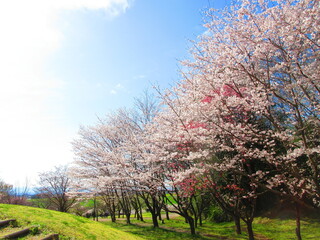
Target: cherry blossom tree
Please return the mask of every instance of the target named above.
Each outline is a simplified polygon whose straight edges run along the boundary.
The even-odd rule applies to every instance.
[[[109,210],[113,221],[115,221],[115,202],[121,206],[127,217],[127,222],[130,223],[131,206],[130,206],[128,197],[129,191],[125,177],[127,174],[125,166],[124,157],[120,150],[126,136],[125,132],[127,129],[122,128],[118,125],[115,125],[116,119],[114,119],[122,113],[120,110],[117,115],[110,116],[110,119],[104,120],[100,120],[96,126],[84,128],[81,128],[79,134],[81,138],[73,142],[74,150],[77,156],[72,173],[73,177],[79,180],[78,186],[74,188],[86,195],[99,195],[109,203]]]
[[[161,201],[156,186],[150,183],[153,181],[145,175],[154,176],[150,163],[145,157],[150,150],[144,146],[144,127],[153,117],[157,111],[157,104],[146,91],[143,98],[135,101],[137,107],[133,110],[129,110],[121,109],[114,113],[109,115],[95,126],[81,129],[79,133],[81,138],[74,141],[74,150],[77,156],[74,169],[74,174],[80,181],[82,186],[86,186],[87,189],[95,189],[100,195],[104,193],[110,194],[110,190],[115,195],[123,211],[127,217],[127,223],[130,223],[130,218],[132,207],[135,207],[135,211],[141,212],[141,203],[139,198],[143,199],[153,216],[154,226],[158,227],[157,219],[161,208]],[[142,220],[142,214],[139,219]]]
[[[183,171],[179,171],[181,181],[193,171],[211,169],[218,173],[236,176],[231,180],[226,178],[226,187],[237,189],[239,197],[245,208],[251,206],[246,214],[242,215],[248,227],[249,238],[254,239],[252,227],[254,203],[260,191],[267,190],[272,191],[295,202],[298,206],[313,201],[313,206],[319,206],[320,200],[319,183],[319,142],[315,139],[319,132],[319,69],[319,1],[304,0],[300,1],[280,0],[275,1],[257,0],[236,2],[230,9],[218,12],[213,10],[208,11],[207,30],[192,50],[193,60],[182,62],[186,69],[183,73],[183,78],[176,87],[162,95],[168,110],[158,121],[165,126],[161,128],[162,141],[166,144],[166,161],[178,158],[192,165]],[[301,240],[299,225],[296,236]],[[217,160],[207,164],[214,156]],[[230,206],[231,195],[227,198]],[[240,188],[245,190],[240,195]]]
[[[58,211],[64,212],[68,212],[69,210],[75,202],[75,198],[68,196],[67,192],[71,191],[72,181],[68,174],[68,168],[65,166],[59,166],[54,168],[54,170],[43,172],[39,174],[39,179],[40,177],[38,184],[40,185],[36,189],[37,193],[43,198],[47,199],[49,202],[51,207]]]
[[[159,91],[164,106],[160,112],[153,111],[152,104],[137,103],[139,114],[123,111],[119,111],[97,125],[80,131],[80,139],[74,142],[75,152],[78,157],[77,170],[83,181],[102,189],[112,187],[116,193],[127,194],[139,193],[153,215],[154,226],[158,226],[157,218],[167,194],[172,194],[176,201],[175,211],[186,218],[190,224],[191,232],[195,233],[193,217],[197,216],[192,202],[205,191],[209,192],[222,209],[233,216],[240,234],[240,218],[246,223],[249,240],[255,239],[252,227],[257,199],[264,191],[270,191],[295,203],[297,208],[297,237],[301,240],[299,206],[320,207],[319,143],[320,127],[320,81],[319,46],[320,0],[243,0],[234,2],[229,8],[219,11],[212,9],[208,11],[205,26],[207,30],[199,39],[191,50],[192,58],[183,62],[182,79],[175,87],[163,92]]]

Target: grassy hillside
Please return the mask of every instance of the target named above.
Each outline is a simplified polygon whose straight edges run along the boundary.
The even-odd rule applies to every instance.
[[[56,233],[60,234],[61,239],[90,239],[117,240],[121,239],[132,240],[137,240],[141,238],[133,235],[103,224],[98,222],[95,222],[89,219],[55,211],[29,207],[13,205],[0,204],[0,219],[9,219],[13,218],[18,221],[18,225],[23,226],[38,225],[41,231],[49,233]]]
[[[9,219],[14,218],[18,220],[18,225],[24,228],[27,226],[39,226],[41,232],[45,235],[52,233],[56,233],[60,234],[60,239],[64,239],[68,240],[77,239],[118,240],[152,239],[161,240],[187,240],[200,239],[198,240],[221,239],[231,240],[238,239],[248,239],[245,224],[242,223],[243,234],[239,236],[235,234],[233,222],[221,223],[218,224],[206,221],[202,227],[197,228],[197,234],[195,237],[190,235],[189,225],[185,223],[183,218],[175,214],[170,214],[172,220],[165,220],[164,224],[160,223],[160,228],[155,230],[152,226],[151,213],[144,213],[145,223],[132,219],[133,224],[127,225],[124,218],[117,219],[117,223],[110,222],[110,218],[106,219],[101,219],[101,222],[95,222],[89,219],[55,211],[29,207],[0,204],[0,219]],[[266,218],[256,218],[253,224],[255,235],[257,240],[281,240],[296,239],[295,232],[295,220],[288,218],[283,219],[277,218],[272,219]],[[303,218],[301,227],[303,240],[320,239],[320,221],[317,219]],[[35,239],[40,239],[39,238],[27,238],[28,240]]]

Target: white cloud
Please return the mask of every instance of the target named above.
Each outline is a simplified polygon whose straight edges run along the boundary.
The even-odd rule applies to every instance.
[[[146,77],[146,76],[142,74],[140,75],[134,76],[133,79],[145,79]]]
[[[128,92],[125,88],[121,83],[118,83],[118,84],[114,86],[115,87],[108,92],[113,95],[114,95],[118,94],[119,90],[121,92]]]
[[[63,35],[56,27],[55,21],[58,16],[59,11],[84,9],[93,10],[104,10],[109,16],[115,16],[126,11],[130,4],[127,0],[8,0],[0,2],[0,121],[0,177],[12,183],[18,179],[22,182],[27,174],[33,178],[35,173],[47,167],[72,160],[72,155],[69,143],[72,137],[72,131],[66,129],[60,120],[64,117],[52,115],[48,101],[58,95],[63,83],[57,79],[54,79],[44,72],[44,64],[47,56],[51,54],[60,46]]]
[[[128,0],[54,0],[56,1],[52,1],[52,6],[53,6],[58,9],[71,9],[71,10],[83,8],[90,10],[100,10],[102,9],[113,16],[116,16],[126,11],[126,10],[129,6],[129,4]]]
[[[119,85],[118,83],[115,87],[118,89],[124,89],[124,86],[123,85],[119,83]]]

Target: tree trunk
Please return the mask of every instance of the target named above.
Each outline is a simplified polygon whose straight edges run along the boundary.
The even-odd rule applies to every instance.
[[[234,221],[236,228],[236,232],[237,234],[241,234],[243,232],[241,232],[240,217],[236,216],[233,216]]]
[[[250,220],[246,222],[248,234],[249,240],[254,240],[254,235],[252,227],[252,220],[251,222]]]
[[[125,214],[126,218],[126,220],[127,224],[131,224],[130,218],[130,214]]]
[[[116,215],[115,214],[111,214],[110,213],[112,222],[116,222]]]
[[[137,218],[135,219],[140,220],[141,219],[139,211],[139,209],[135,208],[134,214],[134,218]]]
[[[158,208],[157,210],[159,219],[159,221],[162,221],[161,210],[161,209],[158,205],[157,209]]]
[[[166,219],[169,220],[170,220],[169,215],[169,211],[166,210],[165,213],[166,211]]]
[[[194,219],[192,217],[188,216],[187,215],[186,220],[189,224],[191,233],[193,235],[197,234],[196,233],[195,230],[195,226]]]
[[[142,210],[141,206],[139,209],[140,221],[144,222],[142,211]]]
[[[159,226],[158,220],[158,216],[157,216],[156,212],[151,212],[152,216],[153,226],[154,228],[158,228]]]
[[[112,202],[108,211],[109,211],[109,212],[112,222],[116,222],[116,207],[114,203],[115,202]]]
[[[93,220],[95,221],[97,216],[95,215],[97,215],[96,206],[96,197],[94,197],[93,201],[94,205],[93,212]]]
[[[142,211],[142,206],[140,201],[138,198],[138,212],[140,217],[140,221],[144,222],[142,221],[144,221]]]
[[[302,240],[301,234],[300,221],[300,207],[298,203],[296,203],[296,235],[298,240]]]
[[[199,217],[199,224],[202,228],[202,214],[200,214]]]
[[[196,214],[194,217],[194,223],[196,229],[198,226],[198,217]]]

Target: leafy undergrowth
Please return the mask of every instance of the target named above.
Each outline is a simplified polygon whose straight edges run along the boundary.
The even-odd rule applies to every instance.
[[[149,239],[166,240],[173,239],[182,240],[201,239],[205,240],[214,239],[224,239],[228,240],[237,239],[248,239],[248,235],[246,233],[246,227],[243,222],[242,225],[243,234],[239,235],[235,235],[235,230],[233,222],[220,223],[204,222],[203,226],[196,229],[197,235],[195,236],[191,236],[188,226],[185,222],[184,219],[179,216],[174,216],[169,220],[165,220],[164,224],[159,223],[161,228],[155,230],[152,226],[152,222],[149,214],[145,214],[145,222],[133,220],[131,225],[127,225],[124,218],[117,220],[117,223],[111,223],[109,219],[103,220],[105,224],[127,232],[132,233],[144,239]],[[253,225],[256,239],[259,240],[283,240],[296,239],[295,232],[295,219],[289,219],[285,220],[281,219],[256,218]],[[320,239],[320,221],[313,219],[304,219],[301,223],[302,240],[316,240]]]
[[[60,239],[78,239],[117,240],[121,239],[132,240],[142,239],[137,236],[130,233],[127,233],[113,227],[81,217],[76,216],[71,214],[63,213],[55,211],[29,207],[14,205],[0,204],[0,219],[11,219],[13,218],[17,220],[19,226],[39,226],[40,231],[43,233],[56,233],[60,234]]]

